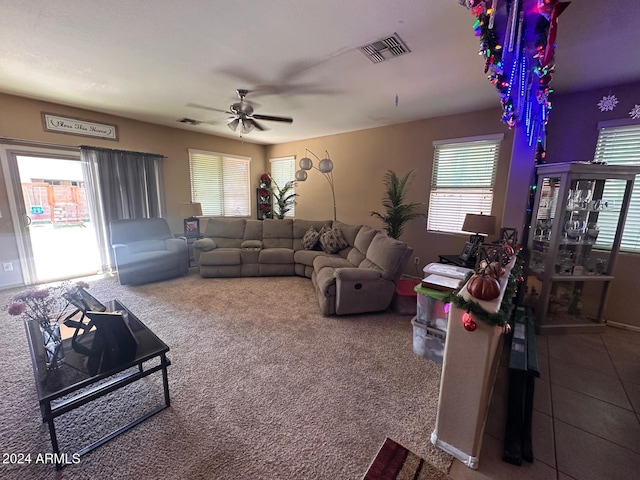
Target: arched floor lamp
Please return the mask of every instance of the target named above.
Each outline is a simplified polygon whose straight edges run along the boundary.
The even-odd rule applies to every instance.
[[[326,157],[322,160],[312,152],[305,148],[306,154],[311,153],[318,161],[318,167],[313,167],[313,161],[307,156],[300,159],[299,164],[300,170],[296,171],[295,175],[296,181],[304,182],[307,178],[307,170],[311,170],[313,168],[321,172],[328,182],[331,188],[333,201],[334,221],[337,221],[336,210],[336,206],[334,185],[332,172],[333,168],[333,163],[329,156],[328,151],[325,151]]]

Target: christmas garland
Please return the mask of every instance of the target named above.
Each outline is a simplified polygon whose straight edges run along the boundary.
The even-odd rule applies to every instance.
[[[517,291],[517,285],[523,282],[522,271],[523,273],[523,260],[519,254],[510,273],[500,307],[499,311],[495,313],[489,313],[474,300],[467,300],[463,297],[459,295],[460,290],[469,280],[473,276],[474,272],[469,272],[461,283],[459,288],[449,295],[445,301],[454,305],[458,308],[466,311],[470,313],[476,318],[491,326],[502,326],[508,323],[514,306],[512,300]]]

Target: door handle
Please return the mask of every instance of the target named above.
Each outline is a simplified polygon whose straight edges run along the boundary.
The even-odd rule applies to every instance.
[[[30,216],[25,214],[24,217],[26,221],[25,226],[30,226],[32,222],[32,220]]]

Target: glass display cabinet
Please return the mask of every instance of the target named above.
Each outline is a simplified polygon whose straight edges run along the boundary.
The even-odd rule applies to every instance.
[[[585,162],[560,163],[537,165],[536,195],[528,239],[527,300],[534,309],[537,333],[582,333],[603,330],[605,325],[603,316],[609,287],[614,278],[612,274],[618,252],[635,177],[640,173],[640,167],[604,165]]]

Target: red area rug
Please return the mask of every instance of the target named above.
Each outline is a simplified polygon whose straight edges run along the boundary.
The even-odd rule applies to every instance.
[[[393,440],[386,438],[384,443],[369,468],[362,480],[452,480],[450,476],[432,466],[426,461]]]

